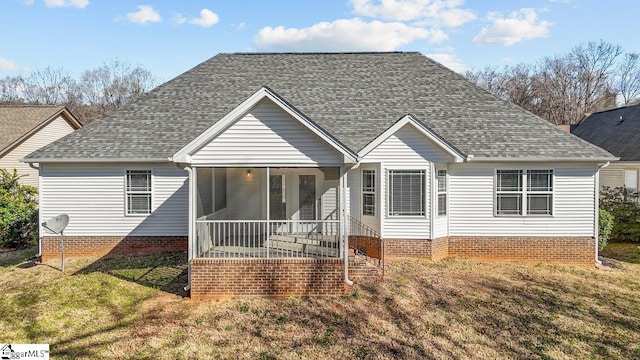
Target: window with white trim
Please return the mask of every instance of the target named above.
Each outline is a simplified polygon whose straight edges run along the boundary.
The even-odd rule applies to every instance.
[[[362,170],[362,215],[376,216],[376,177],[375,170]]]
[[[425,216],[425,170],[389,170],[388,176],[389,208],[388,212],[389,216]]]
[[[436,178],[437,184],[437,215],[447,215],[447,170],[437,170]]]
[[[496,215],[552,215],[553,199],[553,170],[496,170]]]
[[[151,186],[151,170],[126,170],[126,215],[138,215],[151,214],[152,189]]]

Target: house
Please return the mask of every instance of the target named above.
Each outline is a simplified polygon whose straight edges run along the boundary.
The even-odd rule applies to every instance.
[[[593,266],[597,255],[597,177],[599,168],[616,157],[562,131],[547,122],[484,91],[453,72],[417,52],[368,53],[219,54],[148,93],[122,109],[28,155],[24,161],[40,163],[42,220],[66,212],[71,218],[65,233],[66,256],[95,255],[166,250],[188,252],[190,296],[197,299],[244,295],[305,295],[342,293],[344,283],[350,284],[348,248],[400,256],[440,259],[450,256],[487,260],[549,262]],[[44,261],[59,256],[59,238],[42,234],[41,255]]]
[[[22,184],[38,187],[38,170],[19,160],[25,156],[41,147],[69,134],[82,126],[69,110],[62,106],[32,105],[0,105],[0,167],[11,171],[15,168],[21,176],[20,180]]]
[[[613,188],[620,187],[625,187],[634,191],[639,189],[638,184],[640,165],[640,105],[633,105],[590,114],[571,130],[573,134],[603,149],[620,158],[620,161],[613,163],[600,171],[600,186]]]

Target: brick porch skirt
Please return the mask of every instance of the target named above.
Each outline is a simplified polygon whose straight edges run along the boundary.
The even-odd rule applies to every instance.
[[[115,237],[111,236],[107,237],[83,236],[65,236],[65,257],[69,258],[87,256],[102,256],[110,254],[144,254],[169,251],[187,251],[188,245],[188,241],[186,236],[133,236]],[[46,261],[60,258],[60,236],[46,236],[42,238],[42,261]]]
[[[438,260],[448,257],[455,257],[485,261],[502,261],[535,262],[574,265],[592,267],[595,261],[595,239],[590,237],[493,237],[471,236],[453,236],[434,239],[384,239],[385,257],[412,257]]]
[[[234,259],[196,258],[191,261],[191,296],[192,300],[223,299],[239,296],[261,296],[274,297],[295,296],[340,295],[344,294],[344,259],[316,259],[302,258],[298,259],[286,258],[260,259],[256,258]]]

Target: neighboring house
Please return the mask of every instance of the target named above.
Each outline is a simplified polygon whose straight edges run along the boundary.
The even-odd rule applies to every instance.
[[[80,122],[63,106],[29,105],[0,105],[0,167],[11,171],[16,168],[21,177],[19,182],[38,188],[38,170],[19,160],[23,157],[40,148],[71,133],[82,126]]]
[[[355,248],[374,248],[376,238],[383,238],[385,256],[407,256],[440,259],[450,256],[491,260],[506,260],[593,265],[597,257],[597,169],[615,157],[494,96],[419,53],[304,53],[296,54],[220,54],[163,85],[111,115],[27,156],[25,161],[40,163],[42,221],[64,212],[71,216],[64,236],[67,256],[166,250],[188,252],[191,296],[196,299],[243,295],[337,294],[343,291],[343,281],[349,285],[346,241],[360,242]],[[47,235],[41,238],[41,256],[45,260],[59,256],[59,238]]]
[[[620,158],[620,161],[613,163],[600,171],[600,187],[625,187],[635,191],[639,189],[638,185],[640,165],[640,105],[635,105],[594,113],[585,118],[570,131],[575,135],[606,150],[612,154]]]

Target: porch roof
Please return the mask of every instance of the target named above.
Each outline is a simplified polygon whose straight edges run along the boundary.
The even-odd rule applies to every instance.
[[[97,121],[27,156],[25,161],[89,161],[166,160],[225,116],[262,87],[270,88],[355,154],[408,113],[468,158],[514,159],[594,160],[612,158],[611,154],[560,130],[540,118],[481,89],[457,74],[417,52],[405,53],[383,53],[220,54],[155,89],[111,115]]]

